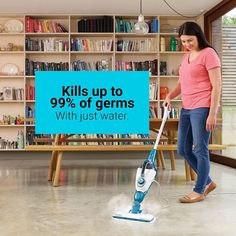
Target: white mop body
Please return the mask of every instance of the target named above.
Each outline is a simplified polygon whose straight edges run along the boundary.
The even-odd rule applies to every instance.
[[[137,221],[142,222],[150,222],[148,223],[154,222],[156,218],[154,217],[150,214],[140,213],[136,214],[124,212],[121,212],[114,214],[112,217],[116,219],[121,219]]]

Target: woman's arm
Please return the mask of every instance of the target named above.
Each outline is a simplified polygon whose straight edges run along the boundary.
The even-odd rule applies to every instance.
[[[175,88],[170,91],[167,95],[163,103],[163,106],[167,105],[169,109],[171,106],[171,105],[170,101],[182,93],[181,92],[180,82],[179,80]]]
[[[221,71],[220,67],[215,68],[211,69],[208,72],[210,80],[212,87],[211,98],[211,102],[209,114],[206,123],[206,128],[208,131],[212,131],[214,128],[216,124],[216,122],[217,112],[220,100],[221,94]]]

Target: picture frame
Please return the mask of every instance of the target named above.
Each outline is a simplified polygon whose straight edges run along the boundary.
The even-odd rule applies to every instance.
[[[12,87],[3,87],[3,100],[13,100],[14,98],[13,94],[14,90]]]

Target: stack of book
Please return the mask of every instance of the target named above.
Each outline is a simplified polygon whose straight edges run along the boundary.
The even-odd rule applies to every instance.
[[[115,65],[115,69],[118,71],[149,71],[151,75],[157,75],[157,59],[152,60],[154,61],[137,61],[139,62],[133,61],[116,61]]]
[[[175,119],[179,119],[180,113],[181,108],[179,107],[172,107],[169,115],[169,118]],[[164,113],[164,109],[162,106],[160,109],[160,114],[159,118],[162,118]]]
[[[35,87],[30,85],[26,85],[26,100],[35,100]]]
[[[68,41],[66,40],[57,39],[53,38],[43,39],[34,39],[26,38],[25,41],[25,45],[26,51],[68,51]]]
[[[113,17],[111,16],[102,16],[104,17],[89,18],[85,18],[78,21],[78,32],[113,32]]]
[[[45,33],[55,33],[68,32],[68,30],[61,24],[57,22],[50,20],[42,20],[35,18],[29,17],[31,16],[26,16],[26,23],[25,21],[26,31],[28,33],[32,33],[36,32]]]
[[[117,52],[118,51],[131,51],[148,52],[155,52],[156,50],[156,48],[155,39],[151,38],[146,38],[148,39],[134,40],[125,40],[121,39],[117,40],[116,45]]]
[[[133,31],[133,29],[136,22],[137,24],[137,20],[124,19],[120,17],[117,17],[116,20],[116,32],[121,33],[119,32],[132,33]],[[148,24],[149,28],[149,33],[157,33],[158,31],[158,19],[156,18],[154,19],[146,20],[145,22]]]
[[[150,106],[149,109],[149,118],[158,118],[158,116],[157,107],[155,106]]]
[[[112,51],[112,39],[104,40],[106,39],[88,39],[72,38],[71,41],[71,50],[74,51],[94,51],[107,52]]]
[[[42,145],[50,145],[54,144],[52,142],[42,143],[37,143],[33,140],[36,138],[53,138],[53,135],[43,134],[35,134],[35,130],[29,129],[31,130],[27,130],[26,135],[26,145],[35,145],[33,144]]]
[[[149,100],[157,100],[158,96],[158,88],[157,83],[149,83]]]
[[[26,74],[27,76],[31,76],[35,75],[35,71],[65,71],[69,70],[69,63],[67,62],[46,62],[32,61],[28,59],[26,59],[25,68],[26,66]]]
[[[110,68],[109,64],[109,60],[107,59],[103,59],[103,60],[91,62],[87,62],[85,61],[79,60],[72,62],[72,70],[75,71],[108,71]]]

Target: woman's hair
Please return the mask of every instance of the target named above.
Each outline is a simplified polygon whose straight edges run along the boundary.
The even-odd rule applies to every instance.
[[[208,42],[201,28],[197,23],[193,22],[186,22],[180,26],[179,31],[179,38],[182,35],[192,35],[196,36],[198,41],[199,47],[201,49],[205,49],[203,48],[209,47],[213,48]]]

